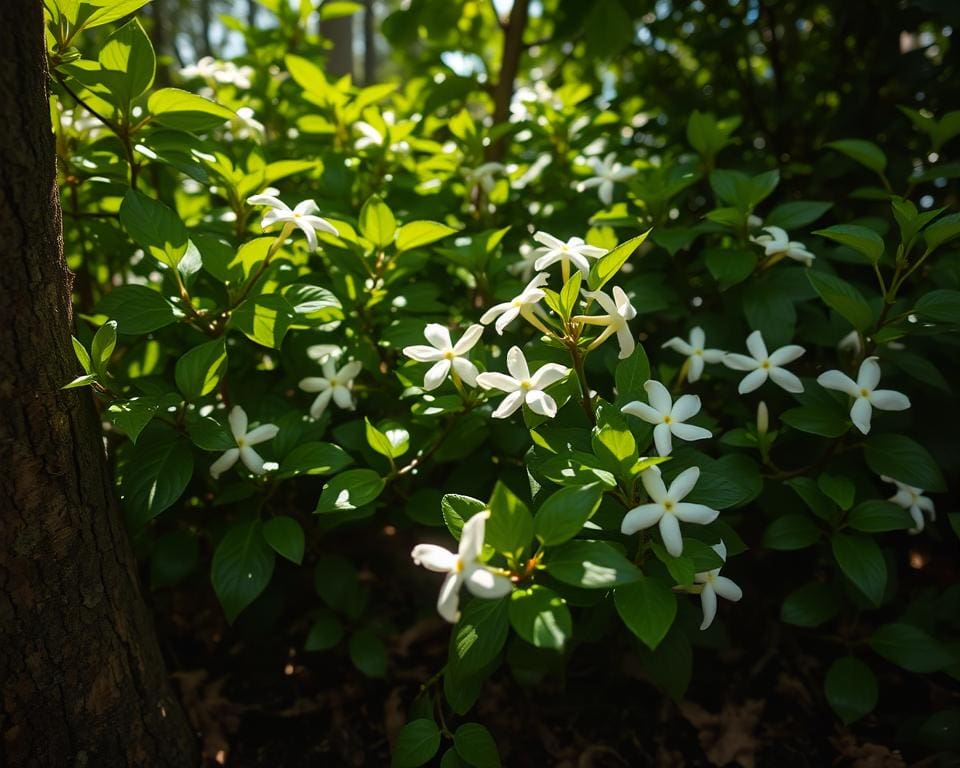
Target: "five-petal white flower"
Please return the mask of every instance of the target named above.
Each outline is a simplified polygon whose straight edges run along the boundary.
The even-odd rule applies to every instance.
[[[637,170],[629,166],[625,166],[616,160],[616,153],[610,152],[602,159],[594,157],[587,160],[594,173],[593,177],[588,178],[578,183],[576,188],[578,193],[597,186],[599,198],[605,206],[609,206],[613,201],[614,183],[622,182],[636,174]]]
[[[700,629],[705,630],[711,625],[716,615],[718,595],[732,602],[736,602],[742,599],[742,591],[738,585],[730,579],[719,575],[721,568],[717,568],[712,570],[695,574],[694,580],[696,584],[702,585],[700,593],[703,619]],[[718,544],[711,546],[725,563],[727,551],[722,539]]]
[[[586,277],[590,270],[589,258],[598,258],[604,255],[607,251],[601,248],[589,245],[580,237],[573,237],[565,242],[550,234],[539,230],[533,237],[543,247],[537,248],[534,253],[538,256],[533,267],[539,271],[544,271],[550,266],[559,262],[562,267],[562,275],[565,283],[569,276],[571,263]]]
[[[741,380],[737,390],[741,394],[746,394],[759,388],[768,378],[785,390],[792,393],[804,392],[803,384],[796,375],[782,367],[803,355],[805,351],[800,345],[787,345],[776,350],[772,354],[768,352],[761,333],[758,329],[748,336],[746,343],[750,356],[728,352],[723,359],[723,363],[731,369],[751,372]]]
[[[353,410],[355,406],[352,395],[353,379],[361,372],[362,364],[358,361],[352,361],[347,363],[338,370],[333,355],[326,357],[322,365],[323,376],[306,377],[299,382],[299,388],[306,392],[313,393],[319,393],[310,408],[310,415],[315,419],[319,419],[325,411],[331,399],[340,409]]]
[[[885,482],[894,484],[897,489],[896,493],[888,500],[908,511],[915,523],[915,527],[908,532],[915,534],[921,532],[925,526],[924,511],[928,514],[931,521],[935,520],[935,509],[933,501],[924,495],[925,490],[908,485],[885,475],[881,475],[881,479]]]
[[[630,320],[636,317],[637,312],[626,293],[620,287],[614,286],[612,297],[602,291],[583,291],[583,296],[597,301],[606,314],[598,315],[579,315],[572,318],[582,323],[606,326],[600,335],[591,342],[589,349],[595,349],[612,334],[616,334],[620,349],[619,354],[620,360],[629,357],[635,349],[635,341],[628,324]]]
[[[706,349],[705,332],[698,326],[691,329],[688,342],[679,337],[674,337],[665,342],[661,347],[671,349],[687,357],[687,363],[686,378],[688,382],[695,383],[701,377],[705,363],[718,363],[724,360],[725,351],[717,349]]]
[[[806,250],[804,244],[796,241],[790,241],[788,233],[782,228],[775,226],[768,226],[763,228],[764,234],[749,237],[751,241],[763,247],[766,256],[771,257],[789,258],[810,266],[815,258],[815,255]]]
[[[557,411],[556,401],[542,390],[570,374],[570,369],[555,363],[544,364],[532,376],[521,348],[514,346],[507,353],[507,367],[510,375],[496,372],[481,373],[477,376],[476,383],[485,389],[498,389],[508,394],[492,414],[493,418],[507,418],[525,403],[529,406],[534,413],[551,418],[555,416]]]
[[[705,505],[681,501],[693,490],[700,474],[699,468],[694,466],[683,471],[673,480],[668,491],[663,481],[659,468],[654,466],[641,473],[641,480],[651,501],[628,511],[622,521],[621,533],[629,535],[658,524],[665,548],[674,557],[682,556],[683,544],[679,521],[705,525],[714,521],[720,513]]]
[[[674,404],[668,390],[663,384],[654,380],[648,380],[643,384],[648,396],[649,404],[638,401],[632,401],[623,406],[621,411],[639,418],[654,425],[654,441],[659,456],[668,456],[672,449],[672,435],[686,441],[692,441],[710,438],[713,433],[702,427],[683,423],[701,410],[701,402],[698,396],[689,394],[683,395]]]
[[[416,545],[411,554],[415,563],[435,572],[446,573],[438,598],[437,609],[442,618],[454,624],[459,618],[459,590],[464,583],[470,592],[478,597],[490,599],[500,598],[510,593],[513,587],[512,582],[505,576],[494,572],[478,560],[483,549],[486,519],[491,515],[487,510],[474,515],[464,523],[457,554],[435,545],[425,544]]]
[[[266,194],[259,194],[247,198],[247,203],[254,206],[267,206],[271,208],[263,217],[260,227],[265,231],[276,223],[295,226],[303,232],[307,239],[310,251],[315,251],[318,246],[316,231],[319,230],[335,236],[339,234],[336,228],[326,220],[318,216],[314,215],[319,209],[315,201],[311,200],[303,200],[292,209],[277,197]]]
[[[823,388],[844,392],[855,399],[850,412],[851,422],[864,434],[869,434],[873,407],[883,410],[899,411],[908,409],[911,405],[907,396],[894,390],[879,390],[875,388],[880,381],[881,371],[876,356],[865,358],[859,368],[857,380],[853,381],[850,377],[838,370],[830,370],[820,375],[816,380]]]
[[[488,197],[495,187],[497,174],[502,174],[507,170],[503,164],[495,162],[487,162],[475,168],[463,166],[459,170],[464,177],[469,190],[479,186]]]
[[[501,335],[506,327],[515,319],[520,316],[535,324],[539,324],[534,315],[535,306],[546,296],[541,287],[546,284],[548,277],[547,273],[539,273],[528,283],[521,293],[509,301],[497,304],[488,309],[480,318],[482,324],[487,325],[496,319],[495,326],[497,333]]]
[[[452,342],[449,330],[443,325],[431,323],[425,327],[424,335],[431,346],[423,345],[406,346],[403,350],[403,354],[419,362],[434,362],[425,375],[423,389],[430,391],[439,387],[446,378],[452,368],[455,374],[469,386],[475,386],[478,373],[478,369],[465,355],[474,347],[479,340],[484,329],[482,325],[476,324],[470,326],[455,345]]]
[[[238,405],[232,408],[228,417],[231,432],[236,443],[236,447],[226,450],[219,459],[210,466],[210,474],[215,479],[235,465],[239,458],[251,473],[259,475],[264,473],[264,462],[261,457],[251,446],[270,440],[278,434],[279,430],[275,424],[263,424],[248,432],[248,417],[243,408]]]

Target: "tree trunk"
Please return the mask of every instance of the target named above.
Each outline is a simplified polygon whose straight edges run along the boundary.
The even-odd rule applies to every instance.
[[[376,20],[374,4],[374,0],[366,0],[363,17],[364,56],[363,60],[364,70],[364,85],[372,85],[376,82],[377,72],[376,27]]]
[[[514,92],[515,82],[524,50],[523,37],[527,24],[529,5],[529,0],[514,0],[508,21],[501,23],[503,34],[503,51],[498,79],[493,89],[494,111],[493,119],[495,125],[507,122],[510,115],[510,107]],[[503,157],[506,145],[506,138],[502,135],[491,146],[487,154],[489,160],[500,161]]]
[[[320,35],[331,41],[332,47],[327,56],[325,69],[328,74],[336,78],[348,74],[352,75],[354,71],[353,40],[353,25],[352,16],[344,16],[323,21],[320,24]]]
[[[63,258],[53,136],[50,125],[42,5],[34,0],[1,0],[0,15],[0,255],[0,560],[0,765],[73,767],[158,766],[189,768],[198,764],[194,737],[167,680],[151,620],[139,590],[132,551],[120,519],[107,468],[99,426],[88,391],[59,389],[78,372],[71,346],[70,275]]]

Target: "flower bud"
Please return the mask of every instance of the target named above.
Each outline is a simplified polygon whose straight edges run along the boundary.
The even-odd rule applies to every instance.
[[[764,401],[760,401],[758,405],[756,421],[757,423],[757,431],[760,436],[763,436],[767,434],[769,427],[769,416],[768,409]]]

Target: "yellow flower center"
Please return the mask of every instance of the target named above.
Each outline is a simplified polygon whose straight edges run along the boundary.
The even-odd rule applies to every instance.
[[[668,499],[663,503],[664,508],[667,512],[672,511],[672,510],[674,506],[674,502],[672,500]]]
[[[444,359],[452,361],[456,356],[456,354],[452,349],[447,351],[443,354]]]
[[[669,414],[664,416],[663,423],[668,424],[672,423],[672,418]]]
[[[455,565],[455,571],[459,573],[465,571],[465,564],[461,558],[457,558]]]
[[[870,391],[866,388],[860,388],[859,393],[860,397],[867,398],[869,397],[870,393]]]
[[[772,366],[769,360],[765,360],[761,362],[760,367],[763,369],[768,369]]]
[[[530,390],[533,386],[531,380],[527,379],[519,381],[519,388],[524,391]]]

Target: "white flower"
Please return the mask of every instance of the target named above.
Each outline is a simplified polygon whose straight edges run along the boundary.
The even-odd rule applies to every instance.
[[[692,441],[710,438],[713,433],[702,427],[683,423],[701,410],[701,402],[698,396],[689,394],[681,396],[674,405],[666,387],[658,381],[648,380],[644,385],[650,404],[633,401],[620,408],[623,413],[632,415],[654,425],[654,441],[659,456],[668,456],[672,449],[672,435],[686,441]]]
[[[924,495],[924,490],[903,483],[887,476],[881,474],[881,479],[885,482],[894,484],[897,488],[897,492],[888,500],[907,510],[913,519],[916,526],[908,532],[915,534],[921,532],[925,526],[924,511],[928,514],[931,521],[935,520],[935,509],[933,501]]]
[[[789,240],[789,236],[784,229],[774,226],[769,226],[762,229],[767,233],[757,236],[751,236],[750,240],[758,245],[764,247],[765,255],[769,257],[775,256],[786,257],[800,262],[809,267],[813,262],[815,255],[806,250],[802,243]]]
[[[449,331],[445,326],[431,322],[425,327],[424,336],[432,346],[420,345],[408,346],[403,349],[403,354],[419,362],[433,362],[434,364],[426,373],[424,381],[424,389],[428,391],[435,389],[445,380],[451,369],[469,386],[475,386],[478,373],[476,366],[465,357],[466,353],[476,345],[483,332],[483,326],[478,324],[471,325],[456,344],[452,343]]]
[[[520,294],[509,301],[495,305],[486,311],[480,319],[485,326],[496,319],[495,327],[500,336],[506,327],[518,316],[522,316],[529,321],[533,317],[534,307],[546,296],[541,287],[546,284],[548,277],[546,273],[539,273],[526,286]]]
[[[228,416],[229,425],[237,447],[226,450],[219,459],[210,466],[210,474],[215,479],[234,466],[238,459],[254,474],[261,475],[264,471],[264,461],[260,456],[251,446],[270,440],[278,434],[279,430],[277,426],[272,424],[263,424],[248,432],[248,418],[243,408],[235,405]]]
[[[691,329],[689,336],[689,342],[685,341],[679,337],[674,337],[665,342],[661,347],[672,349],[688,358],[686,377],[688,382],[693,383],[699,380],[702,374],[705,363],[717,363],[722,362],[725,354],[721,349],[705,349],[705,332],[698,326]]]
[[[483,189],[484,193],[489,196],[493,190],[496,183],[495,175],[504,173],[507,169],[501,163],[489,162],[474,168],[463,166],[459,169],[466,181],[468,188],[471,189],[478,186]]]
[[[303,200],[292,209],[275,196],[264,194],[260,194],[249,197],[246,202],[251,205],[258,206],[268,206],[273,209],[265,213],[260,226],[264,230],[276,223],[292,224],[297,227],[303,232],[307,239],[310,251],[315,251],[318,245],[316,230],[320,230],[335,236],[340,235],[335,227],[321,217],[314,215],[319,209],[314,200]]]
[[[507,272],[528,283],[534,272],[536,260],[539,258],[539,249],[535,249],[526,244],[522,244],[519,250],[520,259],[506,267]]]
[[[604,255],[607,251],[601,248],[588,245],[581,237],[574,237],[565,242],[543,231],[537,231],[532,238],[544,246],[535,250],[537,257],[533,267],[539,271],[544,271],[550,266],[558,262],[562,264],[564,280],[568,277],[571,263],[581,271],[582,275],[586,277],[590,270],[590,263],[588,258],[598,258]]]
[[[758,330],[751,333],[745,341],[751,356],[729,353],[724,356],[723,363],[732,370],[751,371],[741,381],[738,387],[739,394],[746,394],[759,388],[768,378],[785,390],[792,393],[799,393],[805,391],[799,377],[782,367],[803,355],[806,351],[798,345],[787,345],[768,354],[761,332]]]
[[[601,291],[591,292],[583,290],[583,295],[598,302],[606,314],[598,315],[578,315],[571,319],[587,324],[601,325],[606,327],[601,333],[590,345],[589,349],[595,349],[612,334],[616,333],[620,349],[619,354],[620,360],[629,357],[635,349],[635,342],[629,327],[628,322],[635,317],[637,313],[626,293],[619,287],[613,287],[613,298]]]
[[[669,490],[664,485],[659,468],[654,466],[641,473],[641,480],[652,502],[631,509],[624,517],[621,527],[622,534],[629,535],[658,524],[665,548],[674,558],[682,555],[683,545],[679,522],[693,523],[705,525],[714,521],[720,513],[702,504],[681,502],[693,489],[700,475],[700,469],[694,466],[683,471],[671,483]]]
[[[416,545],[411,554],[415,563],[432,571],[446,573],[438,598],[437,609],[442,618],[454,624],[459,618],[459,590],[464,583],[470,592],[480,598],[495,599],[503,597],[512,591],[513,585],[509,578],[497,573],[478,561],[483,548],[485,521],[491,515],[488,510],[474,515],[464,523],[457,554],[435,545],[425,544]]]
[[[247,139],[251,139],[259,143],[264,141],[266,134],[266,129],[264,125],[256,119],[256,115],[253,109],[247,105],[236,110],[236,117],[232,118],[230,122],[230,129],[227,134],[229,138],[240,140]]]
[[[817,378],[817,382],[824,388],[844,392],[855,399],[850,412],[851,421],[864,434],[868,434],[871,426],[872,407],[882,410],[901,411],[909,408],[912,404],[905,394],[892,390],[879,390],[875,388],[880,381],[881,371],[876,356],[864,359],[860,366],[856,382],[839,370],[826,371]]]
[[[597,158],[588,158],[587,163],[593,168],[594,176],[578,183],[576,188],[579,193],[589,188],[598,187],[599,200],[607,207],[613,202],[614,183],[624,181],[636,174],[636,169],[622,164],[616,161],[616,154],[611,152],[601,160]]]
[[[542,390],[568,375],[571,370],[559,364],[551,363],[543,365],[532,376],[521,348],[514,346],[507,353],[507,367],[510,375],[496,372],[481,373],[477,377],[477,383],[485,389],[493,388],[508,393],[496,410],[491,414],[495,418],[507,418],[517,410],[525,402],[534,413],[552,418],[556,415],[557,405],[554,399]]]
[[[337,371],[336,362],[331,355],[322,363],[323,377],[306,377],[299,382],[299,388],[310,393],[319,392],[310,409],[310,415],[315,419],[319,419],[323,414],[332,398],[335,404],[342,409],[353,410],[355,406],[352,397],[353,380],[360,372],[362,365],[359,361],[352,361],[347,363]]]
[[[717,608],[717,595],[733,602],[739,601],[742,597],[742,591],[738,585],[730,579],[719,575],[721,568],[717,568],[712,570],[695,574],[694,582],[703,586],[700,593],[703,616],[703,620],[700,629],[705,630],[711,625],[715,617]],[[712,547],[725,563],[727,551],[724,542],[720,542]]]
[[[386,138],[375,128],[371,124],[364,121],[357,121],[352,125],[363,135],[355,141],[354,146],[357,150],[363,149],[372,146],[383,146]]]

